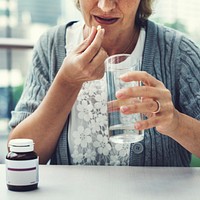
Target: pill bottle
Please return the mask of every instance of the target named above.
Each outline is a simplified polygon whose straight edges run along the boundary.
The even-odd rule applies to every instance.
[[[39,169],[38,160],[39,160],[37,155],[34,151],[34,145],[33,140],[29,139],[14,139],[9,141],[9,145],[8,146],[10,150],[6,157],[6,180],[8,189],[14,191],[28,191],[32,190],[37,189],[38,185],[39,174],[38,173]]]

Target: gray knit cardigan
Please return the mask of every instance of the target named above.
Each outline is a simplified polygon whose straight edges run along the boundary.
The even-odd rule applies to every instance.
[[[175,106],[179,111],[200,120],[200,49],[191,41],[181,34],[173,30],[154,23],[148,20],[145,27],[146,31],[146,37],[143,55],[142,70],[146,71],[164,83],[167,88],[172,92],[172,99]],[[14,127],[33,112],[36,109],[43,99],[53,81],[55,76],[59,69],[66,54],[65,47],[65,41],[66,25],[54,27],[40,37],[40,39],[34,49],[32,64],[28,74],[23,93],[15,109],[12,113],[12,117],[9,126]],[[138,153],[134,150],[134,144],[131,145],[130,156],[130,165],[135,166],[190,166],[191,154],[174,140],[157,132],[154,128],[145,131],[145,136],[144,140],[140,142],[144,147],[142,152]],[[68,144],[68,120],[67,120],[59,139],[57,146],[51,160],[51,164],[70,164]]]

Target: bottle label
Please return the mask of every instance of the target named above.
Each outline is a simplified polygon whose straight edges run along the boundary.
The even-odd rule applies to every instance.
[[[6,173],[7,183],[8,185],[19,186],[25,186],[32,185],[38,183],[39,178],[38,169],[39,165],[37,164],[39,163],[38,158],[37,159],[27,160],[16,160],[18,161],[10,160],[6,159]]]

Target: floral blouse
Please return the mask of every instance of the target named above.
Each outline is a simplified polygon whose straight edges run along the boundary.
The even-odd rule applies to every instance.
[[[105,76],[100,80],[90,81],[84,83],[80,91],[76,101],[73,106],[71,112],[69,124],[68,140],[69,144],[70,160],[71,164],[90,165],[129,165],[129,160],[130,144],[117,144],[111,143],[108,139],[108,123],[107,119],[106,92],[106,81]],[[84,24],[80,22],[75,24],[67,30],[66,37],[66,44],[67,54],[80,43],[83,39],[83,28]]]

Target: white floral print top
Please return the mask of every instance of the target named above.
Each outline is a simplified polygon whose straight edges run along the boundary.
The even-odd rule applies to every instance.
[[[130,144],[116,144],[112,143],[108,140],[107,119],[106,92],[106,82],[105,76],[100,80],[92,81],[84,83],[75,103],[71,111],[69,126],[68,139],[69,144],[70,160],[71,164],[84,165],[129,165],[129,160]],[[68,28],[66,35],[66,46],[67,54],[80,43],[83,39],[83,30],[84,22],[79,22]],[[139,58],[141,57],[143,49],[137,44],[135,49],[133,53],[134,57]],[[145,31],[143,31],[142,37],[143,39],[137,40],[143,43],[142,47],[144,46]]]

